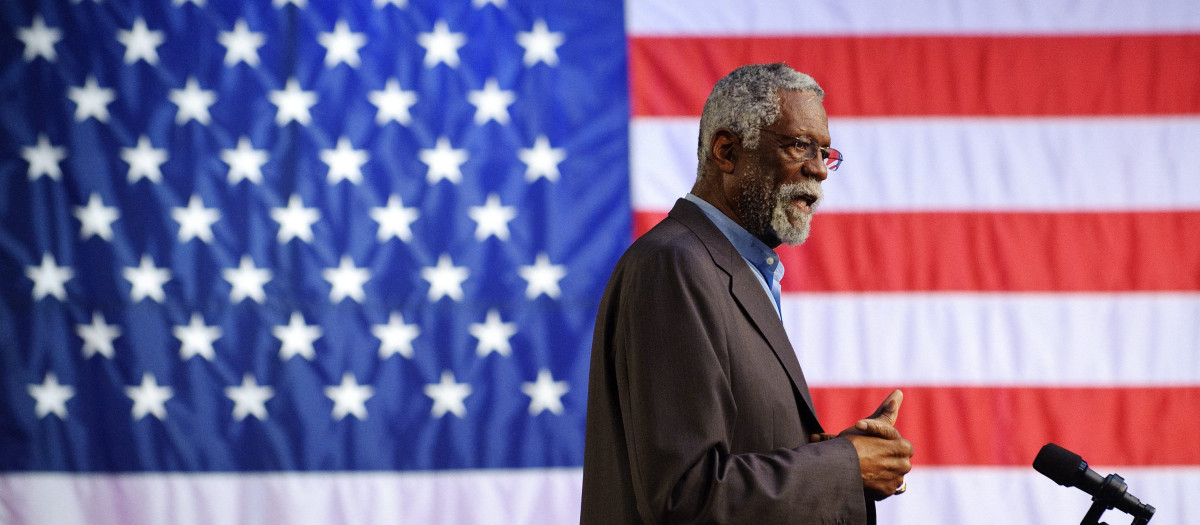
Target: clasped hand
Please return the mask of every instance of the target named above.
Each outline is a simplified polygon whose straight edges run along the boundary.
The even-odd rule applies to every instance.
[[[838,438],[848,439],[855,448],[858,455],[865,493],[875,500],[881,500],[895,494],[897,490],[904,482],[904,475],[911,471],[912,444],[901,436],[895,426],[900,406],[903,400],[903,393],[899,390],[894,390],[883,402],[873,414],[863,419],[836,435],[826,433],[811,435],[812,441],[821,441]]]

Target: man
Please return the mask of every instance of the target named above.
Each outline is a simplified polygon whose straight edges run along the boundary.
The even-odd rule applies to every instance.
[[[590,375],[581,519],[582,523],[873,523],[875,501],[903,491],[903,477],[909,470],[912,447],[893,427],[903,395],[895,390],[873,415],[838,435],[824,433],[813,410],[808,388],[779,316],[779,282],[784,272],[773,249],[781,243],[800,244],[806,239],[813,210],[821,196],[820,184],[841,159],[831,148],[822,90],[812,78],[781,64],[742,66],[717,83],[705,105],[700,125],[698,177],[690,194],[679,200],[667,218],[633,243],[616,266],[601,303],[596,324]]]

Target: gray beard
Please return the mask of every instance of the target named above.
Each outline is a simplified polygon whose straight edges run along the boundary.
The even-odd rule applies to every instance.
[[[811,179],[805,179],[801,182],[782,185],[776,191],[772,187],[772,180],[760,167],[754,167],[747,175],[740,197],[736,204],[738,213],[748,231],[755,236],[766,241],[773,239],[791,245],[800,245],[809,237],[812,215],[822,195],[819,182]],[[817,196],[818,202],[814,202],[808,212],[802,212],[792,205],[793,198],[806,193]]]
[[[799,245],[806,241],[809,236],[812,218],[822,195],[819,183],[811,179],[806,179],[802,182],[782,185],[775,195],[775,201],[771,221],[771,225],[777,238],[783,243],[794,246]],[[801,211],[792,205],[794,197],[808,193],[817,196],[817,201],[814,201],[807,212]]]

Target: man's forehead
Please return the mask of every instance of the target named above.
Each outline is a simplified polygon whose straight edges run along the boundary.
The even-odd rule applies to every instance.
[[[781,97],[785,97],[807,103],[810,102],[814,102],[820,104],[822,100],[822,96],[814,91],[794,89],[782,89],[778,92]]]
[[[816,138],[822,139],[828,136],[828,121],[820,96],[810,91],[780,91],[780,114],[776,123],[786,128],[786,131],[812,135]]]
[[[798,117],[803,116],[824,117],[825,113],[821,97],[816,93],[810,91],[790,90],[782,90],[779,94],[780,107],[782,113],[790,113]]]

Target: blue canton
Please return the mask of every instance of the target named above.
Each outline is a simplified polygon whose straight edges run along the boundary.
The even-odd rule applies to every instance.
[[[99,472],[156,471],[409,470],[581,466],[588,362],[594,313],[611,267],[630,241],[627,86],[623,13],[620,3],[444,0],[98,2],[29,0],[1,11],[0,143],[0,272],[7,276],[0,290],[1,470]]]

